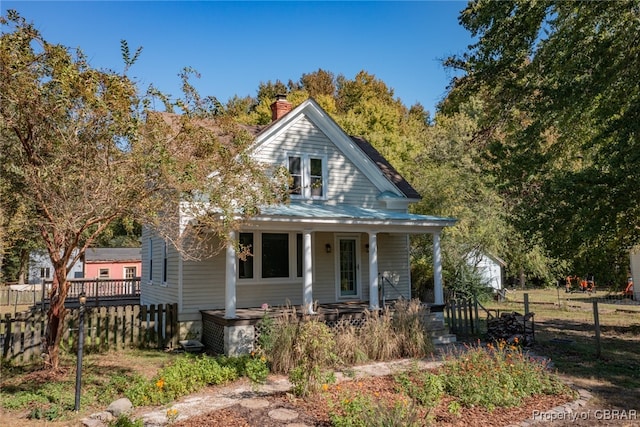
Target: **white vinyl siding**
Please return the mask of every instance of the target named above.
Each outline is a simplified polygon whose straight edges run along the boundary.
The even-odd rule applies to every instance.
[[[395,288],[385,284],[385,292],[387,300],[399,298],[401,296],[407,299],[411,299],[411,293],[410,272],[408,259],[409,249],[407,236],[403,234],[390,234],[380,233],[377,240],[378,246],[378,267],[379,273],[383,275],[392,282]],[[381,289],[379,289],[380,297],[382,297]]]
[[[164,240],[157,235],[153,234],[149,229],[145,227],[142,233],[142,270],[141,274],[143,278],[141,281],[141,304],[147,305],[152,304],[169,304],[178,302],[178,287],[176,286],[178,278],[178,254],[174,247],[168,244],[167,251],[167,269],[166,286],[157,286],[162,283],[163,276]],[[152,265],[150,262],[150,257],[153,261]],[[151,264],[152,270],[148,270]]]
[[[256,160],[277,166],[284,166],[288,168],[289,156],[300,156],[305,155],[311,158],[326,159],[327,166],[322,166],[326,172],[326,191],[322,198],[328,203],[351,204],[364,207],[380,207],[380,202],[376,199],[380,192],[374,185],[315,125],[306,118],[302,117],[282,134],[261,146],[259,151],[256,155]]]

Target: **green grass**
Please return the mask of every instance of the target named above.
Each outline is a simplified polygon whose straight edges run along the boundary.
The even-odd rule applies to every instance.
[[[156,405],[167,403],[211,384],[223,384],[245,375],[256,381],[264,381],[267,372],[265,360],[248,356],[237,358],[198,356],[187,354],[173,354],[157,351],[136,351],[101,354],[88,354],[84,359],[82,374],[81,407],[80,415],[73,412],[75,401],[75,359],[66,353],[61,361],[61,369],[57,372],[41,370],[39,366],[3,366],[0,394],[0,408],[9,411],[27,411],[32,419],[40,419],[52,421],[68,421],[95,411],[101,410],[114,400],[124,396],[129,398],[135,406]]]

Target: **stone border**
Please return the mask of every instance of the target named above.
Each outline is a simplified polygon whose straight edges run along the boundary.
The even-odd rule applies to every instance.
[[[578,392],[578,399],[556,407],[544,412],[541,412],[536,418],[532,417],[527,420],[520,422],[509,427],[527,427],[542,423],[546,423],[555,420],[564,420],[571,419],[566,415],[578,412],[578,408],[583,408],[593,396],[590,392],[584,389],[573,389]]]

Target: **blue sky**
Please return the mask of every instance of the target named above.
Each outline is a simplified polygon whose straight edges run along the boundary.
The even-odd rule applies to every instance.
[[[302,74],[322,69],[352,79],[362,69],[384,81],[407,106],[419,102],[430,111],[445,94],[452,72],[444,69],[440,61],[453,53],[462,53],[471,42],[470,34],[458,24],[458,14],[467,4],[462,1],[363,2],[315,2],[181,1],[113,1],[105,2],[83,1],[0,1],[0,10],[15,9],[40,30],[48,41],[82,49],[94,67],[122,70],[120,39],[126,39],[131,49],[143,46],[141,57],[128,73],[145,88],[150,82],[163,91],[174,95],[179,93],[180,81],[177,75],[186,65],[195,68],[202,76],[194,83],[202,95],[213,95],[223,102],[233,95],[255,96],[260,82],[298,80]]]

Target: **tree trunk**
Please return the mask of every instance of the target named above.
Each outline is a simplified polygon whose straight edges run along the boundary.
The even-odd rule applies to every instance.
[[[29,258],[29,251],[26,249],[22,249],[20,252],[20,261],[19,268],[17,276],[18,282],[18,284],[24,284],[25,282],[25,272],[28,264]]]
[[[63,333],[66,312],[65,307],[65,300],[67,295],[69,284],[66,279],[66,268],[62,267],[62,280],[60,280],[59,266],[54,274],[50,297],[50,304],[47,316],[48,318],[44,344],[45,360],[45,365],[53,370],[57,370],[59,366],[59,353],[60,343]]]

